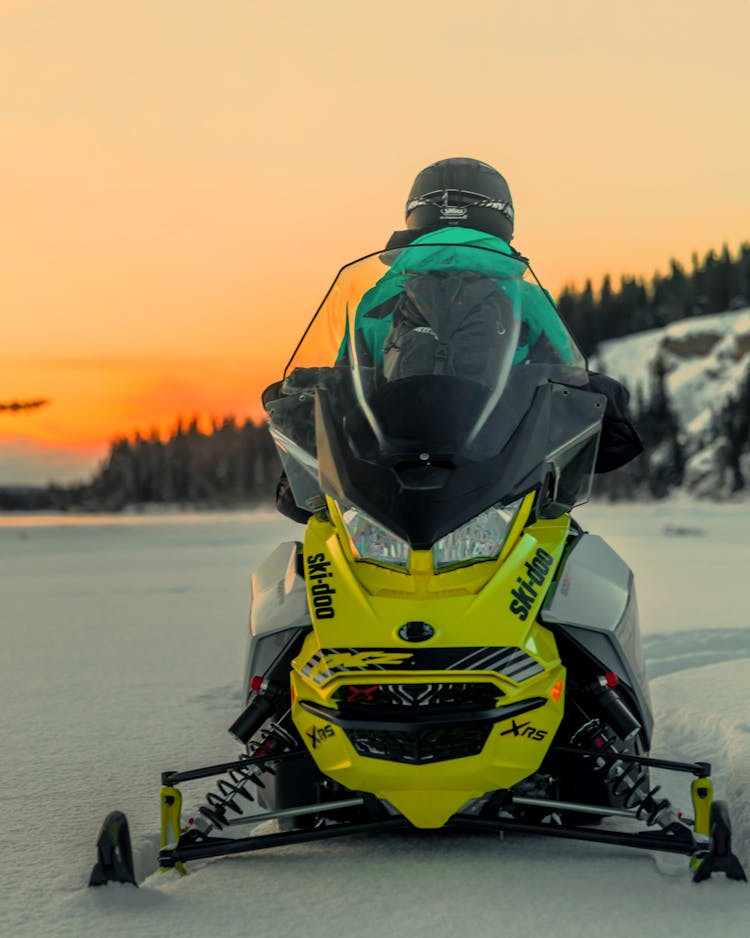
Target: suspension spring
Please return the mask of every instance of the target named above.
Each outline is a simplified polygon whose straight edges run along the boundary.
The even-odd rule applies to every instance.
[[[600,758],[594,760],[594,773],[604,775],[604,779],[615,802],[624,808],[634,810],[636,819],[645,821],[647,826],[659,825],[666,828],[678,820],[669,800],[665,798],[660,799],[656,797],[661,788],[658,784],[650,789],[648,773],[634,763]],[[582,726],[572,737],[571,743],[582,748],[593,748],[608,753],[620,754],[621,739],[599,719],[593,719]]]
[[[253,765],[231,770],[217,782],[216,791],[207,793],[205,804],[199,808],[199,813],[209,821],[219,831],[228,825],[227,812],[242,816],[244,812],[239,797],[248,803],[254,803],[255,799],[248,789],[249,784],[264,789],[265,784],[260,776],[265,772],[275,775],[272,763],[261,766]],[[275,722],[260,730],[260,739],[248,744],[248,752],[239,756],[242,761],[249,761],[255,758],[281,754],[295,747],[297,743],[290,734]]]

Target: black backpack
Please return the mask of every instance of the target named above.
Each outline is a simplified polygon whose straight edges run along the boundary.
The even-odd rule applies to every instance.
[[[499,287],[496,280],[473,272],[430,271],[405,276],[403,292],[398,295],[392,317],[392,325],[384,343],[383,371],[386,382],[421,375],[451,375],[490,386],[497,371],[499,358],[511,331],[512,303]]]

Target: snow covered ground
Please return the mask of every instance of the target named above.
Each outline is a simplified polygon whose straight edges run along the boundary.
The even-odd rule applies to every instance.
[[[0,737],[0,936],[119,936],[378,935],[577,936],[750,935],[750,889],[718,877],[701,887],[690,884],[683,858],[654,859],[637,851],[541,839],[424,832],[334,841],[194,865],[191,876],[150,874],[141,889],[123,886],[87,890],[98,826],[109,809],[128,812],[141,874],[152,868],[157,833],[159,773],[234,757],[238,747],[224,731],[236,714],[251,570],[277,541],[298,536],[301,528],[270,514],[0,519],[0,625],[2,629]],[[750,505],[671,504],[584,507],[576,515],[584,526],[605,536],[635,570],[657,721],[654,754],[712,760],[717,791],[732,804],[737,853],[750,869],[750,617],[747,603]],[[682,787],[668,791],[688,808]],[[195,798],[210,786],[200,782]]]

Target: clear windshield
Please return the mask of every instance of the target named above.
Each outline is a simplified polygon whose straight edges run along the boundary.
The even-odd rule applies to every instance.
[[[454,464],[463,460],[483,461],[500,453],[527,412],[537,387],[552,381],[574,386],[586,383],[585,361],[551,301],[522,259],[500,251],[443,240],[370,255],[342,268],[285,369],[282,392],[270,407],[271,431],[282,454],[297,502],[303,507],[314,507],[321,494],[316,455],[314,391],[325,388],[331,419],[339,425],[359,458],[383,465]]]

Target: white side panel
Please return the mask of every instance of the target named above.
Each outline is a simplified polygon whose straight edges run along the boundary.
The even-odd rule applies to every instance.
[[[598,535],[581,534],[576,541],[567,558],[555,591],[543,609],[542,618],[545,622],[574,624],[599,630],[618,632],[617,627],[622,621],[630,596],[632,575],[630,569],[614,550]]]
[[[608,642],[615,649],[621,649],[637,683],[634,689],[641,702],[642,709],[651,707],[644,659],[641,643],[637,604],[632,572],[628,566],[600,536],[582,534],[576,540],[566,559],[554,593],[548,599],[540,614],[541,621],[559,625],[572,637],[581,642],[602,661],[610,661],[610,667],[623,677],[615,658],[609,657],[606,652]],[[606,640],[603,646],[597,635]]]
[[[304,580],[297,572],[297,542],[285,542],[280,544],[255,572],[252,578],[252,605],[250,621],[250,629],[253,637],[265,636],[283,630],[306,625],[311,621],[308,606]]]

